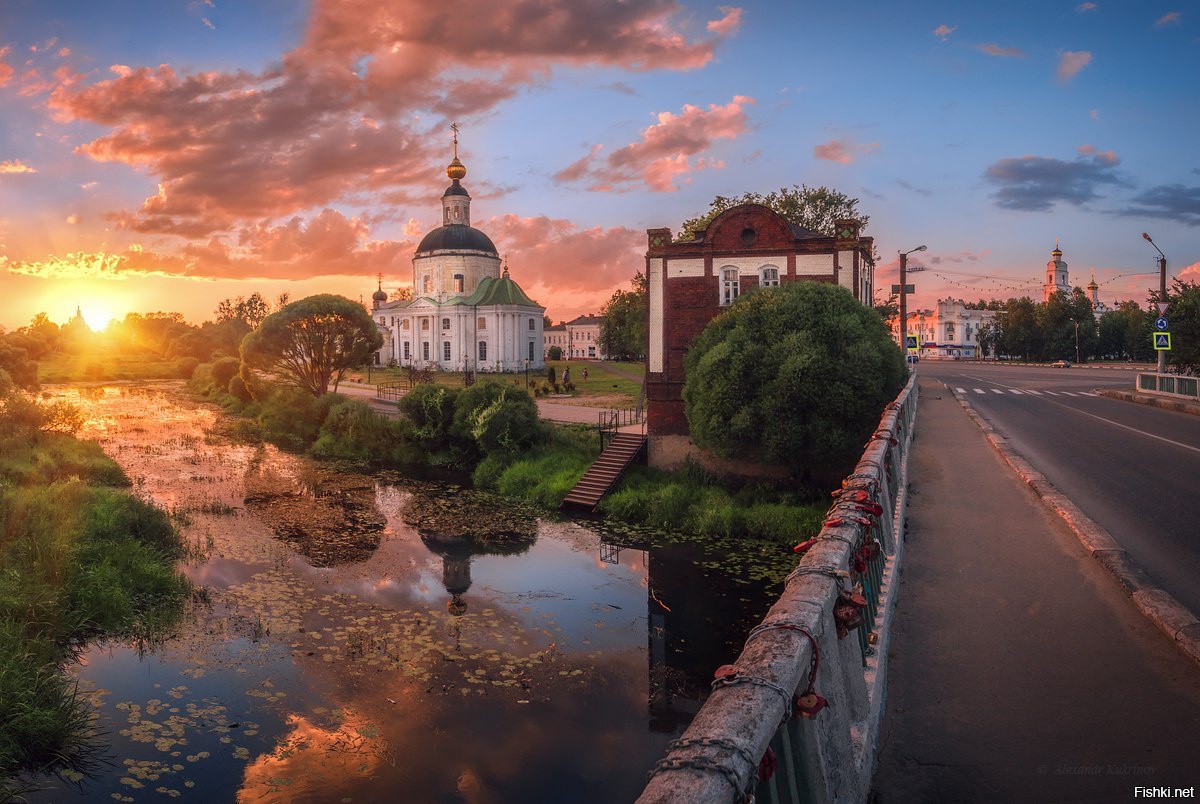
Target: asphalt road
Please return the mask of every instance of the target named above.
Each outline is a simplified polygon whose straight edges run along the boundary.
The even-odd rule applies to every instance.
[[[937,379],[966,396],[972,406],[1002,434],[1013,446],[1090,517],[1107,529],[1152,579],[1194,612],[1200,612],[1200,429],[1200,417],[1093,395],[1096,388],[1134,388],[1135,372],[1115,369],[1029,367],[925,360],[917,366],[922,377]],[[965,505],[988,489],[972,487],[970,467],[962,467],[962,492]]]

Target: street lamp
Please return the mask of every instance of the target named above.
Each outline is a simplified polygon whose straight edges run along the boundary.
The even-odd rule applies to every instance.
[[[1165,305],[1167,301],[1166,284],[1166,257],[1150,237],[1148,233],[1143,232],[1142,237],[1153,246],[1160,256],[1158,261],[1160,270],[1160,288],[1159,303]],[[1166,350],[1158,350],[1157,373],[1161,374],[1166,373]],[[1160,307],[1160,316],[1165,311],[1165,307]]]
[[[1076,365],[1081,364],[1079,340],[1079,322],[1074,320],[1076,355]]]
[[[899,282],[900,286],[899,313],[900,340],[902,351],[907,361],[907,313],[906,290],[907,266],[907,257],[910,253],[927,251],[927,245],[921,245],[906,252],[899,252],[900,265]]]

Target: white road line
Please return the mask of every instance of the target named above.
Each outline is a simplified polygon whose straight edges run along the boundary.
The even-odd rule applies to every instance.
[[[1022,395],[1023,393],[1022,391],[1015,389],[1010,389],[1010,393],[1017,395]]]
[[[1140,430],[1079,409],[1072,406],[1062,405],[1060,406],[1074,412],[1130,431],[1139,434],[1185,449],[1195,452],[1200,453],[1200,447],[1193,446]]]
[[[1077,394],[1071,392],[1061,391],[1063,392],[1059,392],[1064,395],[1073,397],[1077,395]]]
[[[1094,397],[1098,396],[1097,394],[1088,392],[1081,392],[1082,396]]]
[[[980,394],[985,394],[985,389],[976,388],[974,389],[973,389],[975,393]]]
[[[1027,394],[1036,395],[1040,395],[1043,393],[1040,391],[1038,391],[1030,389],[1026,389],[1025,392]]]
[[[1059,395],[1055,392],[1049,391],[1045,391],[1044,393],[1051,396],[1056,396]]]
[[[955,391],[957,392],[955,393],[965,393],[965,392],[964,388],[960,387],[956,387]]]
[[[1001,396],[1004,392],[1004,390],[1002,389],[997,389],[993,388],[995,389],[991,389],[992,392],[997,394],[1001,394]]]

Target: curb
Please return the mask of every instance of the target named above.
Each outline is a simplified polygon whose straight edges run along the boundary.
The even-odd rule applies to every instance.
[[[1200,415],[1200,404],[1181,399],[1168,398],[1118,389],[1095,389],[1095,393],[1106,397],[1160,408],[1193,415]]]
[[[1181,651],[1195,662],[1200,665],[1200,618],[1180,603],[1169,593],[1155,585],[1108,531],[1085,514],[1053,485],[1022,456],[1011,448],[1006,439],[978,414],[966,399],[946,386],[981,430],[997,452],[1050,510],[1061,517],[1087,552],[1100,563],[1143,615],[1168,636]]]

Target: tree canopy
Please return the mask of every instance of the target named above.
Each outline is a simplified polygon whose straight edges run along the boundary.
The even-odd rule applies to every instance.
[[[600,345],[602,352],[610,358],[619,359],[636,359],[645,356],[647,339],[646,326],[647,296],[647,281],[645,275],[639,271],[632,280],[632,290],[616,290],[601,310]]]
[[[712,320],[686,353],[683,397],[692,437],[697,444],[722,457],[747,457],[801,473],[848,470],[861,453],[863,444],[879,421],[884,406],[898,394],[908,376],[903,358],[881,318],[870,308],[858,303],[846,289],[825,283],[801,282],[744,294],[726,312]]]
[[[824,186],[812,187],[802,184],[763,194],[750,192],[734,197],[717,196],[711,203],[707,212],[683,222],[678,237],[680,241],[693,240],[698,232],[702,231],[721,213],[737,205],[749,203],[763,204],[799,226],[831,236],[835,228],[835,221],[852,218],[860,221],[864,231],[870,218],[858,211],[859,200],[836,190]]]
[[[366,362],[370,353],[382,347],[382,335],[366,310],[359,304],[341,296],[322,294],[292,302],[264,319],[258,328],[246,335],[241,344],[242,361],[250,368],[274,373],[317,397],[329,392],[331,380],[335,389],[346,369]]]

